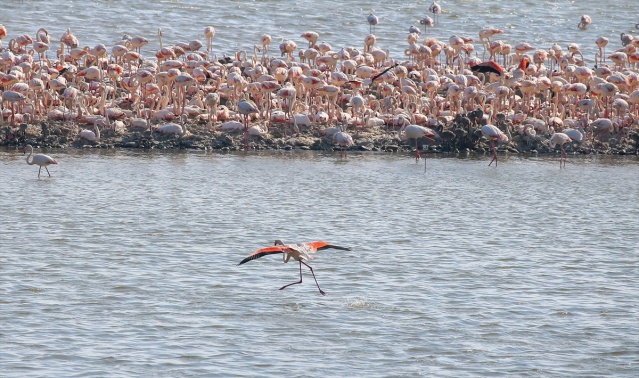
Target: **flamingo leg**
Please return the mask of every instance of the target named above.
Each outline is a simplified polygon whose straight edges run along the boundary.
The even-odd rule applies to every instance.
[[[301,260],[299,265],[300,271],[300,280],[297,282],[293,282],[295,283],[288,284],[280,288],[279,290],[282,290],[286,288],[287,287],[297,284],[301,284],[302,282],[302,272],[301,267],[302,263]],[[277,241],[278,242],[276,239],[275,245],[277,245]]]
[[[246,152],[248,149],[248,115],[245,115],[245,128],[244,133],[245,131],[244,140],[244,151]]]
[[[559,146],[561,147],[562,154],[561,154],[563,161],[563,166],[565,169],[566,157],[567,159],[567,154],[564,149],[563,146],[564,145]],[[562,165],[562,160],[560,158],[560,169]]]
[[[493,152],[493,158],[489,164],[489,166],[491,165],[493,161],[494,161],[497,167],[497,162],[498,160],[496,150],[493,139],[491,139],[491,148]]]
[[[40,175],[42,166],[40,166],[38,174],[38,178],[40,178]]]
[[[312,274],[317,286],[320,293],[320,294],[324,295],[326,294],[325,292],[321,290],[314,274],[313,269],[311,266],[301,261],[300,260],[300,264],[304,264],[306,266],[309,268]],[[300,266],[301,269],[301,265]]]
[[[320,294],[325,295],[326,293],[322,290],[321,289],[314,274],[313,268],[309,265],[300,260],[300,281],[289,284],[282,287],[279,289],[281,290],[289,286],[302,283],[302,273],[301,268],[302,264],[303,264],[308,267],[312,274],[317,286],[320,293]]]
[[[415,159],[416,157],[416,163],[418,163],[420,159],[421,156],[420,155],[418,145],[418,140],[417,138],[415,144],[416,150],[416,154]]]
[[[49,176],[50,177],[51,177],[50,172],[49,172],[47,167],[45,165],[45,170],[46,170]]]

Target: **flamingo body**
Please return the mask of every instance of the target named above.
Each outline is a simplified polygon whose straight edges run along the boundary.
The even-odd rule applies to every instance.
[[[28,148],[29,154],[26,159],[27,165],[34,165],[34,164],[39,166],[38,179],[40,176],[41,168],[44,167],[50,178],[51,176],[48,170],[47,166],[53,164],[59,164],[56,160],[49,156],[44,154],[37,154],[33,155],[33,147],[27,144],[24,148],[23,151],[25,154]],[[31,158],[31,160],[28,159]]]
[[[493,152],[493,158],[489,164],[489,167],[493,161],[497,164],[498,159],[495,146],[495,140],[503,142],[508,142],[509,139],[507,135],[503,133],[500,129],[493,125],[485,125],[481,127],[481,132],[483,136],[489,139],[491,144],[491,148]]]
[[[557,132],[552,135],[549,141],[550,148],[554,148],[558,143],[561,149],[560,168],[562,167],[562,160],[565,168],[565,160],[567,155],[563,147],[564,144],[568,142],[572,142],[572,140],[566,133]]]
[[[493,61],[487,61],[478,64],[472,65],[470,68],[472,72],[479,73],[493,73],[500,76],[504,73],[504,69],[500,65]]]
[[[249,120],[248,119],[251,114],[255,113],[259,113],[259,109],[255,103],[250,100],[243,99],[238,102],[238,110],[240,114],[244,116],[244,124],[245,138],[244,151],[248,151]]]
[[[241,265],[264,256],[275,254],[283,254],[283,262],[286,263],[292,259],[300,263],[300,281],[280,287],[281,290],[291,285],[302,283],[301,265],[304,264],[310,269],[319,290],[322,295],[326,293],[319,287],[312,268],[304,262],[314,259],[314,254],[318,251],[326,249],[334,249],[350,251],[352,249],[348,247],[342,247],[331,244],[324,241],[317,241],[305,243],[291,244],[285,244],[280,240],[276,240],[274,246],[259,249],[249,255],[241,261],[238,265]]]
[[[100,139],[100,133],[99,129],[97,125],[97,119],[94,123],[94,131],[89,130],[85,129],[81,130],[79,133],[80,138],[89,141],[99,141]]]
[[[418,143],[419,138],[423,138],[431,139],[436,136],[435,132],[431,129],[427,127],[413,124],[404,124],[399,131],[399,135],[401,139],[415,139],[416,156],[415,157],[418,162],[420,158]]]

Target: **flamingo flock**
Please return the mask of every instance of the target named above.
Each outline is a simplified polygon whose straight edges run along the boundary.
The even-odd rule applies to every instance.
[[[272,38],[266,33],[255,43],[253,51],[238,51],[231,56],[218,57],[211,46],[217,32],[211,25],[202,28],[205,45],[200,40],[167,42],[162,30],[158,28],[159,49],[145,56],[142,50],[153,36],[124,36],[112,44],[82,41],[69,29],[56,38],[40,27],[33,35],[13,35],[0,24],[0,120],[6,145],[16,140],[20,129],[23,142],[46,144],[53,135],[81,143],[102,143],[107,137],[135,135],[148,139],[184,140],[237,135],[246,151],[265,139],[280,138],[299,140],[308,136],[323,140],[320,145],[342,150],[357,148],[370,141],[380,146],[400,144],[415,150],[418,161],[420,146],[427,140],[434,151],[491,151],[496,164],[498,147],[512,151],[554,151],[554,146],[567,144],[590,152],[609,153],[613,147],[625,153],[637,153],[639,113],[639,38],[623,33],[617,41],[604,35],[592,42],[599,48],[590,67],[578,44],[534,46],[525,41],[506,42],[507,31],[490,26],[478,31],[476,36],[454,35],[448,38],[420,37],[419,28],[410,27],[402,57],[390,56],[388,46],[380,46],[374,33],[381,19],[372,13],[365,18],[371,29],[353,46],[333,46],[312,30],[282,40],[277,49],[271,49]],[[436,21],[426,16],[417,22],[435,28],[443,10],[435,1],[428,9]],[[551,136],[579,129],[582,137],[557,140]],[[582,30],[597,22],[585,14],[577,25]]]

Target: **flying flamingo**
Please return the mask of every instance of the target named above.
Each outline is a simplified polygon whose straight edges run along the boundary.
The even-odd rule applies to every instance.
[[[26,153],[27,149],[29,150],[29,154],[26,159],[27,165],[35,165],[33,164],[39,165],[38,178],[40,178],[41,167],[44,167],[50,178],[51,176],[48,170],[47,166],[51,164],[59,164],[56,160],[49,156],[44,154],[36,154],[32,156],[33,151],[33,147],[28,144],[23,148],[23,153]],[[29,158],[32,158],[30,162]]]
[[[497,167],[498,159],[495,144],[495,140],[500,140],[498,141],[506,142],[509,140],[507,135],[502,132],[499,128],[493,125],[484,125],[481,129],[482,135],[490,139],[491,147],[492,152],[493,150],[493,158],[489,164],[489,167],[494,161]]]
[[[282,290],[289,286],[302,283],[302,264],[309,268],[319,290],[322,295],[326,294],[319,286],[311,266],[304,262],[304,260],[310,260],[314,259],[314,255],[317,251],[331,248],[334,249],[350,251],[352,248],[333,245],[323,241],[317,241],[305,243],[291,244],[285,244],[280,240],[276,240],[273,246],[259,249],[251,254],[241,261],[238,265],[241,265],[249,261],[271,254],[283,253],[283,262],[286,263],[292,258],[299,262],[300,270],[300,278],[299,282],[295,282],[284,286],[279,289]]]
[[[563,147],[564,144],[568,142],[572,142],[572,140],[566,133],[557,132],[552,135],[549,141],[550,148],[554,148],[558,143],[561,149],[560,166],[561,169],[562,165],[562,160],[564,169],[565,167],[565,163],[567,155]]]

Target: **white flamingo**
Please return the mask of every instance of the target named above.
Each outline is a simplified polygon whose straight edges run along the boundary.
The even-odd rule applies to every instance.
[[[41,169],[43,166],[51,178],[50,172],[48,170],[47,166],[53,164],[59,164],[56,160],[49,156],[44,154],[37,154],[33,155],[33,147],[28,144],[23,148],[23,153],[26,153],[27,149],[29,150],[29,154],[26,159],[27,165],[39,165],[38,178],[40,177]],[[31,160],[28,159],[31,158]]]
[[[568,142],[572,142],[572,140],[566,133],[557,132],[552,135],[549,141],[550,148],[554,149],[557,144],[560,146],[561,150],[560,165],[560,169],[562,166],[562,160],[563,162],[563,167],[565,167],[565,162],[567,155],[563,147],[564,144]]]
[[[367,16],[367,20],[369,24],[369,32],[372,34],[375,27],[378,24],[379,20],[377,16],[372,13]]]
[[[187,115],[185,114],[180,117],[181,119],[181,125],[179,125],[174,123],[170,123],[157,127],[153,130],[159,133],[164,134],[168,134],[182,136],[187,133],[187,127],[186,125]]]
[[[244,144],[244,151],[248,150],[249,121],[250,114],[258,113],[259,109],[253,101],[245,99],[243,99],[238,102],[238,107],[239,113],[243,116],[244,120],[245,141]]]
[[[94,131],[84,129],[79,132],[79,137],[88,141],[96,142],[100,140],[100,131],[98,125],[98,120],[97,117],[93,124],[94,126]]]
[[[432,141],[436,135],[434,131],[427,127],[414,124],[410,124],[405,118],[402,118],[403,125],[399,131],[399,135],[400,139],[415,139],[415,145],[416,153],[415,157],[417,163],[420,158],[418,143],[419,138],[426,138]]]

